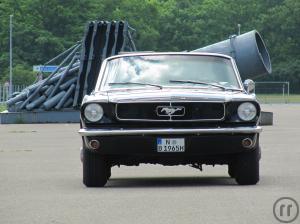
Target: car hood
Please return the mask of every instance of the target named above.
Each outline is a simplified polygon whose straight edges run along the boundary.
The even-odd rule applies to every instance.
[[[149,102],[153,101],[157,102],[188,101],[206,101],[221,102],[236,101],[255,100],[255,94],[246,94],[245,92],[237,91],[227,91],[207,89],[148,89],[142,89],[136,90],[122,90],[116,91],[98,92],[84,98],[84,102],[88,101],[99,102],[110,102],[114,103],[129,102]]]

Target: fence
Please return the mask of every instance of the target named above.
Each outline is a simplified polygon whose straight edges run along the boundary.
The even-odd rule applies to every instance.
[[[261,103],[300,103],[300,95],[292,94],[290,94],[290,83],[286,81],[273,81],[271,82],[255,82],[255,92],[258,99]]]
[[[0,103],[2,103],[6,102],[9,98],[9,89],[8,85],[2,84],[0,82]],[[12,91],[13,93],[16,92],[20,92],[27,87],[25,86],[27,85],[13,85]]]

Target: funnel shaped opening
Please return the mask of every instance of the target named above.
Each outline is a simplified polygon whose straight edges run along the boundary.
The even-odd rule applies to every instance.
[[[271,67],[271,63],[269,54],[263,41],[259,33],[257,32],[256,31],[255,36],[257,47],[258,52],[263,64],[264,64],[265,68],[267,73],[270,74],[272,70]]]

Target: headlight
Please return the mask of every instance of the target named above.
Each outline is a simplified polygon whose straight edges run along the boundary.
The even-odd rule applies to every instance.
[[[254,119],[257,114],[257,110],[254,104],[247,102],[246,102],[239,105],[238,110],[238,115],[241,120],[245,121],[249,121],[253,119]]]
[[[103,116],[103,108],[99,105],[95,103],[91,103],[86,106],[84,110],[84,114],[85,118],[91,122],[96,122],[100,120]]]

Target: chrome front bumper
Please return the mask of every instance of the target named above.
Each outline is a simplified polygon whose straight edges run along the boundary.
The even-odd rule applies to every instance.
[[[95,129],[83,128],[78,131],[81,136],[113,136],[140,135],[144,135],[167,134],[194,134],[198,135],[207,134],[251,134],[260,133],[263,129],[259,126],[252,127],[247,127],[225,128],[193,128],[189,129],[185,128],[165,128],[133,129]]]

